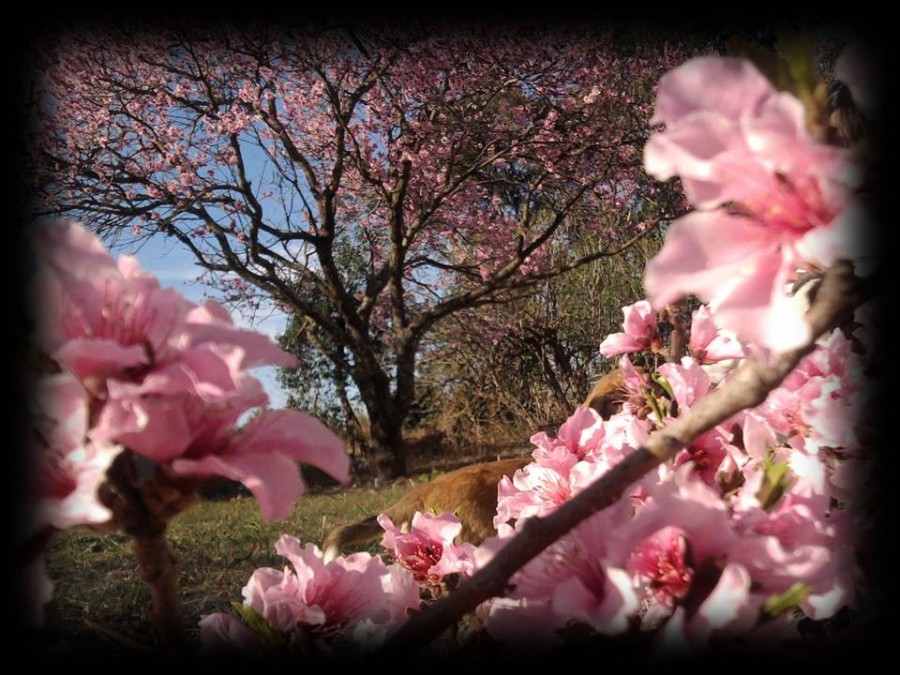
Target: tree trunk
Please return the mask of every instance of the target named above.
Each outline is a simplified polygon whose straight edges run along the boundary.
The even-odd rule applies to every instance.
[[[396,365],[395,392],[391,387],[391,379],[368,349],[359,348],[353,351],[357,359],[348,372],[357,387],[369,418],[370,431],[369,440],[371,462],[377,476],[385,480],[407,477],[409,473],[407,450],[403,437],[403,425],[408,416],[415,398],[415,359],[419,341],[411,336],[404,336],[403,345],[396,354]]]
[[[383,480],[391,480],[409,476],[409,470],[406,450],[402,432],[402,420],[387,421],[370,418],[371,426],[371,450],[374,460],[373,464],[377,477]]]

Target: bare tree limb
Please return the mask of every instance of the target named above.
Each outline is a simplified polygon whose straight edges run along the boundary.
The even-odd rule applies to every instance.
[[[402,651],[406,655],[424,648],[445,630],[486,600],[503,594],[512,575],[576,525],[616,501],[630,485],[659,464],[670,459],[680,450],[702,434],[741,410],[759,405],[815,346],[816,340],[851,316],[854,308],[873,295],[879,280],[874,275],[862,281],[854,277],[851,263],[839,260],[826,274],[816,298],[807,315],[812,335],[807,343],[794,350],[777,355],[767,362],[756,358],[748,359],[728,382],[696,403],[687,414],[651,435],[646,446],[640,447],[599,479],[548,516],[530,518],[523,525],[522,529],[485,567],[442,599],[427,607],[401,627],[385,644],[382,652],[389,654]]]

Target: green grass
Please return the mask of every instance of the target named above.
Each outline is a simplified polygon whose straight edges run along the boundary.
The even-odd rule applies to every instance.
[[[265,565],[281,569],[287,562],[273,551],[275,542],[283,533],[291,534],[303,542],[319,543],[329,528],[375,514],[401,496],[409,488],[402,483],[381,489],[359,488],[304,496],[296,503],[289,519],[272,523],[261,520],[255,499],[239,497],[225,501],[203,501],[171,521],[167,537],[179,561],[181,605],[192,640],[198,641],[197,623],[204,614],[230,610],[232,601],[241,601],[241,590],[254,570]],[[100,534],[81,529],[60,532],[52,541],[46,554],[48,574],[55,584],[53,598],[46,608],[47,644],[41,646],[63,655],[96,649],[138,651],[145,649],[156,651],[160,648],[149,614],[149,591],[139,577],[131,538],[120,533]],[[378,553],[377,541],[367,549]]]

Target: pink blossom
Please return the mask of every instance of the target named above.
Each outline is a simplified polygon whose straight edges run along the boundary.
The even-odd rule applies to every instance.
[[[93,441],[88,438],[88,396],[77,379],[65,374],[44,377],[38,384],[36,392],[37,404],[36,423],[43,441],[41,445],[35,448],[36,464],[32,469],[35,482],[35,505],[31,512],[32,528],[35,532],[46,526],[61,530],[80,525],[96,525],[108,521],[112,515],[111,511],[99,501],[97,490],[106,478],[106,470],[121,451],[122,446]]]
[[[671,387],[680,414],[690,409],[694,402],[706,395],[710,385],[708,375],[692,357],[683,357],[681,364],[665,363],[658,368],[657,372],[665,378]]]
[[[649,375],[638,370],[631,362],[626,355],[619,360],[619,367],[623,375],[623,387],[626,392],[626,397],[623,402],[623,412],[630,416],[645,418],[650,413],[651,409],[646,399],[649,382]]]
[[[738,565],[729,564],[723,569],[713,590],[706,598],[697,611],[690,618],[686,618],[682,608],[677,609],[676,616],[666,625],[663,634],[667,646],[706,646],[715,633],[727,631],[737,635],[745,634],[756,623],[763,598],[757,598],[755,602],[751,602],[751,580],[746,570]]]
[[[243,590],[244,605],[252,609],[278,631],[287,634],[298,629],[316,640],[336,637],[348,642],[362,635],[369,647],[379,644],[406,619],[408,612],[419,607],[418,588],[411,574],[398,568],[385,566],[379,557],[363,553],[337,558],[325,565],[320,549],[311,543],[302,547],[297,539],[284,534],[276,544],[276,552],[288,559],[293,567],[279,571],[267,567],[256,570]]]
[[[691,354],[698,362],[705,364],[731,359],[741,359],[748,355],[746,348],[742,345],[733,332],[717,328],[713,321],[709,308],[705,305],[701,305],[692,315],[689,346]]]
[[[41,226],[33,237],[40,264],[38,291],[42,306],[49,310],[41,315],[39,337],[43,349],[82,380],[95,381],[110,377],[133,380],[154,367],[164,367],[196,348],[242,350],[233,365],[235,370],[266,364],[290,366],[295,360],[277,347],[264,335],[234,328],[229,313],[211,300],[199,306],[188,301],[173,289],[162,288],[156,278],[140,269],[136,259],[130,256],[121,256],[116,264],[97,237],[76,223],[55,221]]]
[[[468,543],[454,544],[455,539],[461,531],[462,526],[458,518],[450,513],[446,513],[436,516],[417,512],[413,517],[408,534],[401,532],[386,514],[379,515],[378,521],[385,531],[381,544],[393,553],[399,565],[411,572],[419,584],[435,592],[439,589],[442,578],[449,574],[461,574],[465,576],[472,576],[474,564],[474,546]]]
[[[223,613],[215,613],[202,617],[198,624],[200,629],[201,653],[206,655],[234,651],[242,655],[261,650],[263,646],[263,642],[259,635],[236,617]]]
[[[729,455],[722,438],[714,430],[704,434],[697,438],[686,448],[677,453],[674,459],[674,466],[678,467],[689,462],[694,472],[708,485],[712,487],[718,487],[717,479],[723,463]]]
[[[623,523],[628,511],[627,502],[620,502],[580,525],[546,549],[517,572],[510,581],[511,590],[505,599],[490,603],[486,620],[486,628],[493,636],[513,644],[550,646],[555,642],[554,633],[570,619],[576,619],[605,634],[619,634],[627,629],[629,618],[637,612],[638,602],[629,577],[625,570],[610,564],[605,534]],[[479,567],[487,563],[500,548],[498,540],[488,540],[475,552]],[[501,535],[510,536],[511,532],[501,529]]]
[[[96,444],[122,444],[159,464],[169,464],[174,472],[189,475],[221,475],[244,483],[259,500],[263,518],[276,519],[287,517],[293,501],[305,490],[297,462],[315,465],[344,482],[349,476],[349,462],[340,439],[314,418],[297,411],[262,412],[241,430],[235,429],[245,413],[268,402],[261,385],[245,369],[268,364],[290,366],[295,360],[263,335],[235,328],[226,309],[211,301],[196,306],[171,289],[162,289],[154,277],[140,270],[135,259],[124,255],[115,263],[95,236],[74,223],[52,222],[41,227],[34,239],[41,266],[40,289],[51,310],[42,320],[42,346],[80,379],[97,402],[90,438]]]
[[[793,348],[808,338],[808,326],[786,290],[798,269],[812,265],[823,269],[840,257],[854,259],[863,254],[857,245],[858,214],[852,204],[853,179],[846,150],[815,143],[806,128],[803,105],[790,94],[778,92],[751,64],[736,58],[697,58],[667,73],[661,80],[653,123],[665,123],[666,129],[653,135],[645,148],[645,169],[652,175],[663,180],[680,175],[687,197],[698,210],[673,223],[661,253],[648,264],[644,281],[653,307],[661,307],[691,292],[707,302],[718,324],[759,346],[777,351]]]
[[[537,447],[533,454],[537,460],[547,459],[541,464],[549,465],[559,461],[569,464],[573,459],[577,461],[582,458],[602,441],[604,434],[603,420],[597,412],[591,408],[579,406],[559,428],[556,437],[550,437],[545,431],[534,435],[530,440]]]
[[[648,350],[658,350],[661,345],[657,329],[657,318],[648,301],[643,300],[623,308],[625,332],[610,334],[601,344],[599,350],[602,355],[608,358],[620,354]]]
[[[632,520],[625,526],[620,527],[611,535],[617,542],[612,548],[625,552],[628,556],[645,540],[666,527],[676,527],[688,540],[695,566],[705,559],[715,559],[731,550],[737,540],[727,505],[720,498],[719,490],[712,488],[692,474],[691,467],[686,465],[668,473],[664,480],[649,481],[646,485],[648,496],[635,512]]]
[[[687,542],[684,531],[672,526],[663,528],[640,543],[631,554],[626,565],[626,569],[633,579],[642,596],[644,607],[642,623],[645,627],[656,627],[659,621],[673,612],[678,601],[685,597],[689,589],[695,572],[687,560]]]
[[[560,583],[552,597],[551,606],[556,614],[578,620],[590,626],[600,633],[614,635],[624,632],[628,628],[629,618],[637,612],[638,602],[629,577],[625,571],[617,568],[602,568],[599,564],[593,563],[584,566],[585,573],[573,576]]]
[[[316,466],[343,483],[349,476],[349,459],[344,450],[343,442],[317,419],[299,410],[263,411],[243,429],[224,438],[198,437],[182,457],[172,460],[171,467],[177,473],[191,475],[220,475],[245,484],[259,502],[262,516],[269,520],[279,520],[287,517],[294,502],[306,490],[297,463],[300,462]]]
[[[566,453],[562,462],[556,462],[555,466],[538,463],[532,463],[515,472],[512,478],[504,477],[498,485],[498,507],[494,522],[495,526],[514,520],[520,520],[528,517],[544,515],[553,511],[570,498],[572,494],[570,479],[571,468],[577,463],[577,458]]]

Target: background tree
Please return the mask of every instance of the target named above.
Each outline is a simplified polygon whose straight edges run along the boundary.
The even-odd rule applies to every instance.
[[[428,335],[448,317],[505,299],[558,275],[619,252],[682,209],[677,191],[648,182],[640,167],[656,81],[662,73],[686,58],[686,51],[660,39],[546,27],[424,27],[186,28],[167,30],[128,26],[67,34],[35,53],[33,172],[39,191],[33,214],[63,214],[83,220],[100,233],[133,246],[152,236],[173,237],[193,254],[212,285],[247,304],[270,299],[297,319],[296,330],[346,390],[350,382],[368,417],[372,445],[387,476],[408,471],[401,429],[416,399],[417,358]],[[565,233],[578,236],[579,246],[552,246]]]
[[[495,444],[525,446],[536,429],[556,429],[585,398],[594,379],[616,366],[597,351],[602,336],[621,330],[622,306],[642,298],[642,272],[647,260],[657,251],[662,238],[653,234],[619,256],[607,258],[564,275],[541,282],[522,297],[457,315],[438,326],[422,355],[419,380],[424,418],[448,439],[464,439],[465,444],[485,451]]]

